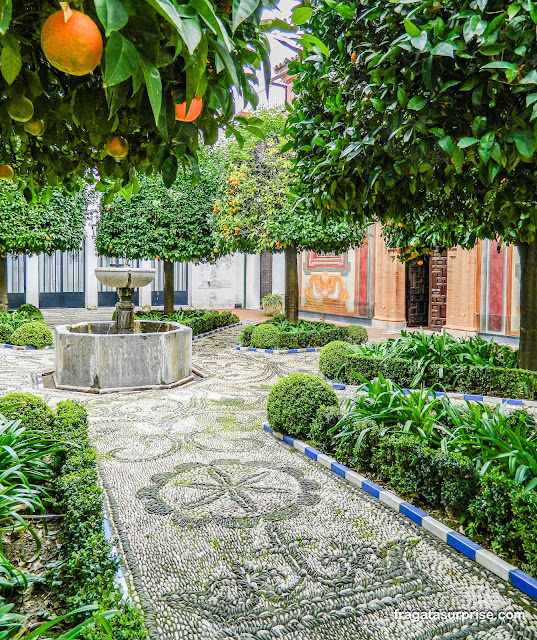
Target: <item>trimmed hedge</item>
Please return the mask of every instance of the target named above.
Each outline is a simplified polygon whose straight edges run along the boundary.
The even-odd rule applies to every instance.
[[[342,341],[334,341],[322,347],[319,358],[319,367],[321,371],[327,378],[336,382],[344,382],[347,377],[347,366],[349,359],[349,343]]]
[[[30,393],[13,392],[0,397],[0,413],[9,419],[16,419],[21,421],[21,425],[32,431],[52,431],[55,424],[55,416],[53,411],[44,400]]]
[[[96,454],[89,441],[87,412],[79,402],[67,400],[57,404],[56,433],[68,443],[59,462],[58,475],[55,485],[57,492],[57,507],[64,515],[61,532],[64,556],[64,562],[56,569],[52,569],[51,580],[60,585],[61,595],[70,609],[95,602],[99,603],[99,612],[117,608],[120,612],[110,620],[113,638],[124,640],[140,640],[148,637],[141,614],[135,606],[123,601],[113,582],[117,569],[117,559],[111,556],[111,547],[103,532],[104,509],[102,491],[99,484],[96,462]],[[90,640],[106,640],[105,630],[95,628],[84,631],[81,637]]]
[[[33,321],[22,325],[14,331],[10,338],[10,340],[13,345],[25,346],[30,346],[38,348],[43,348],[53,344],[53,338],[51,329],[44,323],[40,321]]]
[[[27,303],[23,303],[17,308],[16,313],[25,315],[32,318],[36,320],[44,321],[44,316],[39,308],[31,304]]]
[[[9,340],[13,332],[13,328],[9,325],[4,323],[0,323],[0,343],[10,344]]]
[[[270,326],[278,328],[278,343],[272,348],[284,349],[317,347],[322,347],[334,341],[342,341],[355,344],[364,342],[368,340],[367,330],[359,325],[338,326],[323,322],[307,322],[308,329],[290,331],[279,326],[284,322],[285,318],[280,315],[258,325],[252,325],[245,327],[239,338],[241,346],[265,348],[254,339],[254,330],[258,327]],[[296,327],[304,326],[306,324],[302,321]]]
[[[223,327],[238,323],[240,321],[238,316],[230,311],[226,311],[220,312],[211,310],[193,309],[176,311],[172,314],[166,315],[161,311],[142,311],[136,312],[135,317],[137,319],[168,321],[176,322],[192,328],[193,335],[197,335],[211,331]]]
[[[321,407],[338,407],[338,399],[336,393],[327,383],[316,376],[296,373],[280,380],[270,391],[267,406],[267,412],[270,425],[276,430],[291,435],[307,437]]]
[[[252,342],[257,348],[273,349],[278,347],[278,340],[280,332],[276,326],[272,324],[262,324],[254,326],[252,333]]]
[[[441,369],[439,365],[430,365],[427,370],[425,380],[426,386],[434,386],[442,390],[514,398],[534,399],[537,394],[537,373],[529,370],[484,366],[459,366],[455,368],[444,367],[440,377]],[[346,367],[341,369],[343,381],[349,384],[359,384],[361,381],[356,373],[370,381],[381,373],[401,387],[410,388],[417,371],[417,365],[412,361],[396,358],[382,358],[349,354]],[[323,365],[322,350],[319,364],[321,372],[330,379],[332,371],[329,367]]]

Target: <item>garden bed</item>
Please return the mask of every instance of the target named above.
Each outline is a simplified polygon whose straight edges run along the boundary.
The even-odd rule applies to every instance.
[[[319,366],[322,373],[331,380],[348,384],[360,384],[365,379],[369,380],[382,375],[404,388],[413,388],[422,385],[438,390],[510,398],[524,398],[532,400],[537,396],[537,372],[517,368],[517,352],[509,347],[477,338],[458,340],[446,333],[435,335],[402,332],[402,337],[384,342],[349,345],[340,341],[325,346],[320,355]]]
[[[282,313],[263,323],[247,326],[239,337],[240,346],[261,349],[283,350],[321,347],[335,340],[343,341],[354,344],[361,344],[368,339],[367,330],[363,327],[355,324],[344,326],[340,326],[320,321],[321,322],[300,321],[296,324],[288,322]]]
[[[135,318],[142,320],[165,321],[176,322],[192,328],[193,336],[197,336],[206,333],[222,328],[238,324],[240,320],[238,316],[230,311],[226,311],[220,312],[211,310],[195,309],[190,309],[186,310],[178,310],[171,314],[165,314],[161,311],[139,311],[135,313]]]
[[[21,349],[31,349],[52,347],[53,342],[52,330],[45,323],[41,311],[35,306],[28,304],[23,304],[17,310],[5,312],[0,312],[0,344],[9,347]]]
[[[408,500],[444,514],[446,519],[456,520],[468,535],[486,543],[489,548],[519,565],[532,576],[537,576],[537,422],[523,410],[508,411],[501,405],[491,408],[478,403],[467,402],[465,407],[456,407],[444,398],[430,397],[427,389],[406,394],[392,382],[381,377],[370,381],[350,400],[342,413],[334,390],[314,376],[295,374],[280,381],[270,392],[267,410],[270,426],[278,432],[309,441],[339,462],[389,485]]]
[[[29,394],[11,394],[0,398],[1,445],[9,444],[12,450],[4,449],[0,461],[3,477],[4,519],[15,531],[4,538],[2,565],[4,582],[0,590],[0,605],[10,609],[2,621],[12,632],[7,638],[25,629],[36,628],[56,619],[52,632],[60,640],[60,633],[72,632],[69,638],[141,640],[147,636],[139,610],[123,599],[113,584],[118,567],[118,559],[112,556],[110,543],[103,532],[104,515],[103,500],[96,469],[96,454],[89,443],[87,413],[80,403],[62,400],[54,413],[43,400]],[[16,466],[11,450],[19,457]],[[35,521],[35,516],[46,516]],[[7,589],[6,580],[12,583]]]

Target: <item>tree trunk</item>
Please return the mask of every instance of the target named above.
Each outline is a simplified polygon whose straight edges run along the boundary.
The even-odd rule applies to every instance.
[[[520,251],[521,267],[520,327],[519,367],[524,369],[537,370],[537,238],[531,243],[521,243],[517,245]]]
[[[298,323],[298,317],[299,298],[298,283],[297,252],[295,247],[289,246],[285,250],[285,266],[286,270],[285,299],[285,307],[286,317],[289,322]]]
[[[174,310],[174,294],[175,290],[174,275],[174,263],[171,261],[164,261],[164,313],[168,315],[172,314]]]
[[[8,311],[9,309],[8,293],[7,286],[7,257],[0,257],[0,311]]]

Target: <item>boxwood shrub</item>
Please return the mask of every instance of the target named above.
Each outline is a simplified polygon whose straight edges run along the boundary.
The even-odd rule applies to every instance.
[[[529,370],[486,366],[460,366],[449,368],[432,364],[426,369],[425,384],[442,390],[514,398],[534,399],[537,394],[537,373]],[[357,385],[360,381],[356,373],[371,381],[381,373],[401,387],[410,388],[417,371],[417,364],[412,361],[394,357],[382,358],[371,356],[363,356],[350,353],[345,370],[345,382]],[[322,373],[329,377],[328,369],[323,370],[320,358],[320,368]]]
[[[13,392],[0,397],[0,413],[9,419],[17,419],[29,430],[52,430],[55,423],[55,418],[54,413],[47,403],[42,399],[30,393]]]
[[[337,340],[355,344],[367,341],[367,330],[359,325],[339,326],[323,322],[313,322],[301,321],[296,325],[290,325],[282,314],[258,325],[245,327],[239,338],[240,344],[249,347],[264,348],[253,337],[255,327],[273,326],[279,328],[278,343],[274,348],[285,349],[316,347],[320,347]]]
[[[276,325],[264,323],[255,326],[252,332],[251,341],[257,348],[270,349],[278,348],[280,331]]]
[[[17,308],[16,313],[18,314],[25,315],[36,320],[44,321],[44,317],[40,309],[32,304],[27,303],[23,303]]]
[[[22,325],[14,331],[10,338],[10,340],[13,345],[25,346],[30,346],[38,348],[43,348],[53,344],[53,338],[51,329],[44,323],[40,321],[33,321]]]
[[[334,341],[322,347],[319,358],[319,368],[324,375],[331,380],[338,382],[344,382],[347,378],[347,367],[349,360],[349,343],[342,341]]]
[[[321,407],[338,407],[338,398],[333,389],[324,381],[314,375],[296,373],[282,379],[272,388],[269,394],[267,406],[268,419],[272,428],[283,433],[308,438],[311,428]]]
[[[13,330],[12,326],[4,323],[0,323],[0,343],[8,344],[12,344],[9,341],[11,336],[13,332]]]
[[[165,315],[162,311],[138,311],[135,315],[135,319],[153,320],[162,321],[166,320],[179,323],[192,328],[193,335],[199,335],[223,327],[238,323],[240,318],[229,310],[220,312],[212,310],[194,309],[188,309],[186,310],[179,310],[169,315]]]

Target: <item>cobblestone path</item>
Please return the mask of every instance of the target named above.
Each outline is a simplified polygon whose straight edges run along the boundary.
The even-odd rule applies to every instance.
[[[100,471],[116,532],[120,539],[126,570],[133,582],[153,638],[160,640],[236,639],[241,640],[368,640],[429,639],[508,640],[537,639],[537,617],[531,600],[369,496],[261,430],[268,390],[281,377],[295,371],[317,373],[318,353],[275,356],[233,351],[239,329],[232,329],[194,343],[194,363],[208,374],[203,380],[176,390],[100,396],[41,391],[52,403],[68,396],[83,401],[89,410],[92,439],[100,455]],[[0,352],[0,391],[21,390],[36,392],[32,374],[52,369],[52,352],[4,352]],[[458,611],[472,612],[467,620],[409,620],[400,612],[432,612],[431,617]],[[500,617],[508,611],[522,614],[521,619],[506,621]]]

